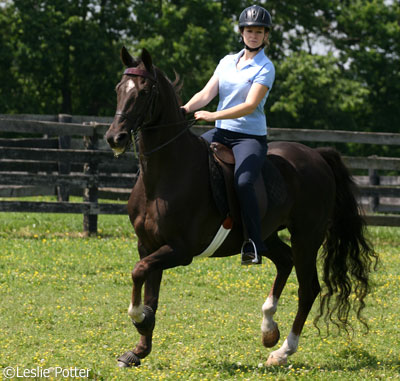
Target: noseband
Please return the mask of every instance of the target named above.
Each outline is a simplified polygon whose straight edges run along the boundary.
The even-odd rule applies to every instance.
[[[150,79],[153,83],[149,97],[148,102],[146,102],[149,106],[146,112],[141,113],[141,117],[135,120],[131,119],[128,114],[122,111],[117,111],[115,115],[120,116],[130,121],[134,126],[129,130],[131,134],[136,142],[138,132],[141,130],[146,130],[155,129],[187,123],[189,124],[186,127],[171,139],[152,150],[143,153],[144,156],[148,156],[153,153],[157,151],[171,143],[179,137],[191,127],[193,126],[196,121],[195,119],[169,123],[150,126],[150,125],[143,122],[148,112],[152,107],[155,100],[158,94],[157,81],[156,71],[153,69],[153,74],[147,71],[148,70],[139,69],[135,67],[130,67],[132,68],[128,68],[124,71],[124,75],[128,75],[139,76]]]

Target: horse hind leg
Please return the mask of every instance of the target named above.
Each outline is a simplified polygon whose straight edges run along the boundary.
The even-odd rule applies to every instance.
[[[318,249],[320,245],[316,245],[312,248],[306,243],[303,245],[297,243],[292,237],[292,245],[294,258],[294,262],[299,285],[298,294],[299,298],[298,303],[298,310],[290,332],[283,344],[279,349],[271,353],[266,364],[267,366],[276,365],[285,365],[289,356],[293,354],[297,351],[300,335],[308,315],[316,298],[320,291],[320,286],[317,273],[316,264],[316,260]],[[307,238],[312,239],[303,235],[303,241]]]
[[[268,252],[267,254],[268,258],[272,260],[275,265],[277,270],[277,274],[269,294],[265,302],[262,307],[263,319],[261,324],[262,340],[263,345],[268,348],[273,347],[279,341],[280,335],[277,323],[273,320],[273,316],[276,312],[279,299],[293,267],[292,255],[291,248],[286,244],[280,240],[277,233],[274,233],[267,241]]]

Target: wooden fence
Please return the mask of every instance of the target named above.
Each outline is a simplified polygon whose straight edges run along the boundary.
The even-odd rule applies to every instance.
[[[102,214],[126,214],[126,203],[106,202],[99,202],[99,199],[126,200],[135,181],[138,167],[133,153],[127,153],[116,160],[102,137],[113,119],[63,115],[56,116],[30,115],[0,115],[0,198],[0,212],[21,212],[78,213],[84,216],[84,232],[92,234],[97,232],[97,215]],[[388,170],[400,175],[400,159],[385,157],[345,157],[344,160],[350,169],[364,169],[369,171],[369,176],[355,177],[360,186],[362,200],[366,208],[368,224],[376,225],[400,226],[400,215],[394,214],[400,212],[400,176],[378,176],[378,170]],[[282,140],[308,142],[335,143],[341,142],[400,146],[400,134],[337,131],[270,128],[269,133],[269,140]],[[22,196],[51,195],[57,194],[58,202],[21,201],[15,199]],[[70,195],[82,196],[82,202],[69,202]],[[209,128],[194,126],[191,130],[198,134]],[[371,212],[378,212],[386,214],[371,214]]]

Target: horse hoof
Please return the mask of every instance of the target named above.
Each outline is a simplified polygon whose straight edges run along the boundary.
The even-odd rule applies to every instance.
[[[126,368],[130,367],[129,365],[123,362],[118,360],[117,362],[117,366],[120,368]]]
[[[271,354],[268,359],[266,363],[266,366],[277,366],[286,365],[287,363],[287,358],[275,356],[272,354]]]
[[[139,323],[134,321],[132,318],[132,322],[134,326],[135,326],[138,332],[142,335],[146,336],[151,335],[152,332],[155,326],[155,316],[154,312],[150,306],[145,305],[143,311],[145,316],[143,321]]]
[[[128,351],[117,359],[118,363],[118,367],[123,368],[135,366],[136,367],[140,365],[141,364],[140,359],[136,354],[131,351]]]
[[[271,331],[265,332],[262,333],[262,343],[264,346],[265,347],[269,348],[275,346],[278,342],[280,338],[280,332],[277,326],[278,325],[275,325],[275,329]]]

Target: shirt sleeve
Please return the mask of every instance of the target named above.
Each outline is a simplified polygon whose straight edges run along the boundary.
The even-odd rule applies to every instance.
[[[262,68],[258,73],[254,79],[253,83],[258,83],[267,87],[270,91],[272,87],[275,79],[275,70],[274,66],[270,61],[269,63],[262,67]]]
[[[228,63],[229,59],[230,59],[230,55],[227,55],[219,61],[219,63],[216,68],[214,72],[215,75],[219,77],[221,77],[221,73],[224,69]]]

